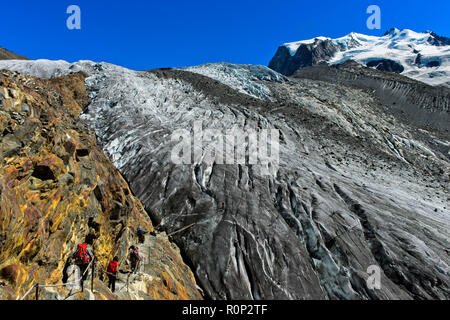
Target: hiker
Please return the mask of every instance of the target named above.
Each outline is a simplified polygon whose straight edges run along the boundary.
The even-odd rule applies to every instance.
[[[109,287],[114,294],[115,291],[115,284],[117,277],[119,262],[118,264],[119,259],[116,255],[111,262],[110,260],[107,270],[107,273],[109,281],[108,284],[108,289]]]
[[[134,273],[139,269],[140,263],[142,259],[141,255],[140,255],[138,247],[134,245],[132,245],[129,249],[130,252],[129,257],[131,264],[131,269],[132,273]]]
[[[80,243],[82,244],[78,244],[77,248],[73,255],[74,261],[75,259],[75,264],[77,265],[80,270],[81,280],[80,278],[81,289],[83,292],[84,286],[84,282],[86,279],[88,274],[87,274],[86,270],[88,267],[90,262],[94,257],[94,256],[91,250],[87,248],[87,243]]]
[[[144,243],[145,241],[145,237],[144,232],[142,228],[138,227],[137,231],[137,235],[139,243]]]

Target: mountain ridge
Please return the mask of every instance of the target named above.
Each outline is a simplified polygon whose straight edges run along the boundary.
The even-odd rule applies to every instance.
[[[30,59],[26,57],[7,50],[8,49],[2,48],[0,45],[0,60],[30,60]]]
[[[136,71],[106,63],[83,61],[73,63],[45,60],[0,62],[0,68],[49,79],[78,72],[86,72],[85,86],[91,101],[80,116],[95,133],[100,146],[129,184],[132,191],[161,230],[169,234],[184,229],[173,237],[208,298],[217,299],[444,299],[450,298],[449,217],[450,146],[448,128],[448,97],[446,91],[396,73],[365,67],[349,60],[331,67],[321,61],[332,58],[339,48],[356,48],[358,35],[337,46],[327,39],[318,39],[296,49],[318,63],[296,71],[288,77],[262,66],[216,63],[185,68]],[[228,131],[276,129],[280,134],[279,163],[248,163],[220,164],[217,158],[178,166],[170,160],[174,144],[169,135],[178,130],[194,131],[195,121],[200,121],[203,130]],[[375,290],[367,285],[368,270],[372,266],[380,267],[382,288]],[[205,140],[200,148],[203,155],[216,147],[217,142]],[[249,143],[243,142],[244,146],[249,153]]]

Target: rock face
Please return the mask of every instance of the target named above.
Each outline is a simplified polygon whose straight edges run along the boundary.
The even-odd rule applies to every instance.
[[[417,118],[433,119],[435,111],[446,116],[445,102],[436,102],[431,113],[427,111],[428,99],[435,100],[430,87],[396,74],[361,68],[348,73],[349,78],[371,78],[373,71],[385,80],[374,79],[377,88],[361,88],[346,82],[345,77],[334,80],[294,77],[280,81],[262,79],[263,68],[242,70],[231,80],[222,75],[223,64],[186,70],[160,70],[137,72],[108,64],[83,61],[69,66],[65,72],[83,71],[87,73],[86,85],[91,101],[81,116],[95,131],[102,148],[129,182],[132,190],[158,224],[157,229],[170,233],[188,227],[173,236],[195,273],[200,285],[212,299],[450,299],[450,259],[449,255],[450,223],[449,197],[450,147],[448,127],[405,121],[388,100],[381,99],[376,91],[392,81],[392,86],[386,87],[393,102],[399,101],[408,106],[403,85],[414,82],[422,93],[412,98],[417,104]],[[11,68],[25,72],[60,73],[60,63],[40,69],[40,61],[33,66],[14,64]],[[179,155],[179,140],[195,143],[186,153],[193,157],[182,165],[173,160]],[[259,154],[256,163],[249,161],[255,154],[253,136],[259,136]],[[263,135],[265,128],[279,134],[277,154],[275,134],[269,139]],[[244,161],[234,153],[241,147],[246,151]],[[233,136],[234,144],[228,139],[222,140],[221,134]],[[226,159],[233,155],[228,165],[223,162],[224,153]],[[255,93],[269,92],[266,96],[255,97]],[[373,280],[378,269],[380,282]],[[235,70],[247,68],[236,65]]]
[[[218,81],[241,92],[256,98],[269,101],[273,101],[270,89],[263,83],[259,83],[262,81],[282,83],[287,81],[287,78],[280,74],[263,66],[253,65],[239,65],[228,63],[216,63],[212,64],[207,64],[186,68],[183,70],[203,75]]]
[[[332,65],[341,64],[349,60],[355,61],[365,66],[371,67],[381,71],[395,72],[434,86],[439,85],[449,87],[450,61],[450,39],[440,36],[430,31],[419,33],[407,29],[401,30],[392,28],[381,37],[369,36],[353,32],[341,38],[333,39],[324,37],[284,44],[280,46],[268,67],[287,76],[293,75],[296,71],[306,67],[314,66],[322,63]]]
[[[446,37],[440,36],[433,32],[429,32],[432,37],[431,36],[428,40],[429,43],[436,46],[449,46],[450,44],[450,38]]]
[[[22,296],[33,284],[48,285],[66,283],[72,262],[70,258],[78,243],[86,241],[93,249],[96,259],[96,277],[94,285],[94,292],[90,291],[90,281],[86,281],[84,293],[72,292],[66,287],[41,288],[40,299],[201,299],[192,273],[182,260],[178,248],[171,243],[165,234],[155,232],[151,221],[139,200],[134,197],[125,180],[97,145],[95,135],[78,117],[89,102],[84,83],[86,73],[75,73],[65,77],[43,80],[6,71],[0,71],[0,196],[0,299],[15,299]],[[114,255],[120,256],[121,270],[128,270],[126,258],[128,247],[136,242],[135,231],[139,225],[149,233],[145,244],[140,245],[146,260],[141,273],[130,277],[128,290],[122,286],[128,274],[119,275],[118,291],[113,295],[106,286],[104,270]],[[34,290],[27,299],[34,298]]]

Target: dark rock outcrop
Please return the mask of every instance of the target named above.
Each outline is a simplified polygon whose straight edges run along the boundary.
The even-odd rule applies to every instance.
[[[333,56],[342,48],[329,40],[324,40],[326,41],[316,39],[315,43],[307,44],[301,44],[294,55],[292,57],[287,47],[283,46],[280,46],[269,64],[269,68],[270,68],[284,75],[289,76],[299,69],[317,64],[321,62],[325,62]]]

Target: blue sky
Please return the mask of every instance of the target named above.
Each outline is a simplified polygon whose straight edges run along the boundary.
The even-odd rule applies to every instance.
[[[323,0],[315,1],[293,0],[229,0],[225,1],[209,0],[139,0],[122,1],[84,0],[32,1],[14,0],[0,3],[1,14],[0,23],[0,46],[33,59],[41,58],[66,60],[71,62],[83,59],[109,62],[137,70],[151,69],[161,67],[179,67],[211,62],[229,62],[267,65],[280,44],[319,36],[340,37],[353,31],[373,35],[381,35],[390,27],[407,28],[416,31],[432,30],[441,35],[450,37],[450,0],[408,1],[389,1],[361,0],[333,1]],[[81,8],[81,30],[69,30],[66,26],[66,21],[69,16],[66,12],[67,7],[74,4]],[[381,30],[369,30],[366,26],[368,6],[374,4],[381,8]]]

